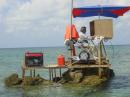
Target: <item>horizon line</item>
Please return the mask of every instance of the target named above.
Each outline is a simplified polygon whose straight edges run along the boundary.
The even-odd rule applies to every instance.
[[[63,46],[47,46],[39,47],[41,46],[33,47],[35,46],[22,47],[0,47],[0,49],[11,49],[24,48],[50,48],[61,47],[65,47],[65,45],[61,45]],[[111,44],[114,46],[122,46],[120,45],[125,46],[130,45],[130,44]],[[106,46],[109,46],[107,43]]]

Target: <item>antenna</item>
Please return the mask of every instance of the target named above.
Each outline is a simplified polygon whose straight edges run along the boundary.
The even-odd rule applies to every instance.
[[[71,26],[71,40],[72,38],[72,30],[73,18],[73,12],[72,14],[73,8],[73,0],[71,0],[71,18],[70,16],[71,24],[70,22]]]
[[[73,8],[73,0],[71,0],[71,18],[70,16],[71,23],[70,28],[71,26],[71,36],[70,37],[72,41],[72,33],[73,27],[72,29],[73,19],[73,12],[72,14]],[[73,55],[73,50],[74,48],[72,46],[71,50],[72,48],[71,53],[71,58]]]

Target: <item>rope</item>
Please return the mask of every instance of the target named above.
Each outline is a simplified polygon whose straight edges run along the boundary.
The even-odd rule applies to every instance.
[[[114,46],[113,46],[111,41],[110,41],[113,52],[112,54],[112,58],[114,58],[115,54]]]
[[[110,59],[110,55],[111,57],[111,60],[115,59],[114,58],[115,54],[114,45],[113,47],[111,40],[110,42],[110,49],[112,49],[112,55],[111,55],[110,54],[110,50],[106,50],[108,51],[108,53],[106,57],[108,59]]]

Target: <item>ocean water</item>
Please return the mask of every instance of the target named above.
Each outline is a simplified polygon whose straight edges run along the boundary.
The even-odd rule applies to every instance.
[[[107,46],[107,52],[109,52],[110,61],[112,65],[112,69],[113,69],[115,73],[115,77],[109,82],[102,85],[101,86],[92,88],[84,86],[73,86],[69,85],[65,86],[61,85],[55,85],[57,84],[46,86],[36,86],[24,88],[18,87],[13,88],[9,88],[4,85],[4,79],[13,73],[18,73],[20,76],[21,78],[21,66],[24,60],[24,54],[26,51],[39,52],[43,52],[44,54],[44,63],[47,64],[51,64],[56,63],[56,59],[57,55],[62,54],[66,55],[66,57],[68,53],[64,47],[58,47],[38,48],[22,48],[4,49],[0,49],[0,97],[130,97],[130,47],[129,45],[126,45],[122,46]],[[48,78],[48,75],[47,70],[37,70],[38,74],[39,72],[41,76],[45,78]]]

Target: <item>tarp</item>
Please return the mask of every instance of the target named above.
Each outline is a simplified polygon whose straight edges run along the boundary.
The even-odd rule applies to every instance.
[[[124,16],[122,15],[129,10],[130,10],[130,6],[92,6],[88,7],[76,8],[73,8],[73,12],[72,10],[73,16],[74,18],[79,17],[85,17],[98,16],[102,16],[116,18],[120,16]]]

